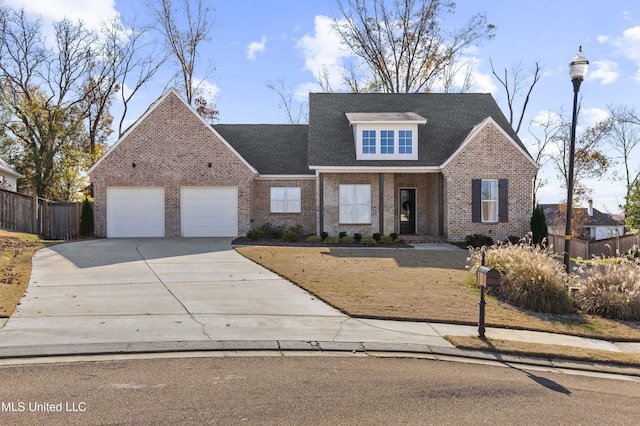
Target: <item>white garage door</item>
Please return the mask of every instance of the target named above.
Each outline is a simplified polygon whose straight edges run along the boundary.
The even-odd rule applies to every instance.
[[[113,238],[124,237],[165,237],[165,193],[164,188],[152,187],[107,187],[107,237]]]
[[[238,237],[238,187],[181,187],[181,228],[183,237]]]

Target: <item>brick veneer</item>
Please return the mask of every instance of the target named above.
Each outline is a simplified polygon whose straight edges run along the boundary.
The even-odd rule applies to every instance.
[[[94,187],[95,202],[94,207],[96,236],[107,236],[106,211],[107,187],[153,186],[165,188],[165,236],[178,238],[181,234],[180,217],[180,186],[238,186],[238,228],[240,235],[244,235],[250,228],[251,207],[250,202],[253,196],[253,172],[243,161],[218,138],[212,128],[205,123],[173,92],[169,92],[131,129],[114,149],[92,170],[90,177]]]
[[[284,179],[264,179],[256,180],[254,184],[254,191],[252,227],[255,228],[267,223],[277,226],[282,226],[289,227],[301,225],[305,233],[314,233],[316,228],[316,180],[313,175],[312,177],[294,180],[288,178]],[[270,213],[270,187],[301,187],[301,213]]]
[[[537,169],[505,135],[501,130],[490,121],[482,127],[472,140],[449,162],[443,170],[445,193],[445,212],[444,216],[445,233],[450,241],[463,241],[467,235],[477,233],[488,235],[497,240],[503,239],[511,235],[523,237],[528,231],[532,210],[532,192],[533,178]],[[507,223],[473,223],[471,216],[471,188],[473,179],[501,179],[508,178],[508,219]]]

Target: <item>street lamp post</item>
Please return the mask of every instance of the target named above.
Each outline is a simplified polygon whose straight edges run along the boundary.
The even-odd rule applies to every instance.
[[[568,173],[567,190],[566,217],[565,248],[564,249],[564,262],[566,273],[570,272],[570,257],[569,252],[572,233],[571,228],[572,209],[573,187],[574,162],[575,140],[577,117],[577,105],[579,89],[582,82],[587,72],[589,62],[583,54],[581,45],[578,52],[569,65],[569,70],[574,89],[573,112],[570,140],[569,167]]]

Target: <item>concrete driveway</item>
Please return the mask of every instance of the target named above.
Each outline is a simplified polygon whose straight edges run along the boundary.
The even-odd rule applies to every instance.
[[[229,342],[244,342],[253,348],[276,349],[299,342],[312,345],[316,342],[349,343],[375,342],[389,344],[450,346],[430,324],[352,319],[279,276],[248,260],[233,250],[230,239],[186,238],[182,239],[102,239],[60,244],[38,251],[33,258],[33,271],[27,293],[10,319],[0,321],[0,354],[50,353],[67,352],[71,346],[100,348],[94,350],[111,352],[135,347],[152,348],[156,347],[199,348],[229,346]]]

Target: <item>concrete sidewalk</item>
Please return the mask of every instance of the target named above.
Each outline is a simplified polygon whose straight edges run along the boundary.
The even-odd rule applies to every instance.
[[[27,293],[10,319],[0,320],[0,358],[28,356],[174,350],[263,349],[397,351],[472,355],[466,351],[456,350],[443,335],[477,336],[477,327],[443,324],[350,318],[286,280],[241,256],[232,249],[230,239],[179,239],[102,239],[60,244],[38,251],[33,258],[33,272]],[[486,335],[490,338],[600,349],[612,351],[640,353],[640,343],[618,343],[538,332],[487,328]]]

